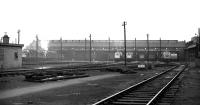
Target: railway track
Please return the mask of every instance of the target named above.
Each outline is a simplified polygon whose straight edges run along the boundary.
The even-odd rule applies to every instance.
[[[176,66],[171,68],[166,71],[159,74],[141,82],[128,88],[121,91],[108,97],[103,99],[98,102],[97,102],[92,105],[154,105],[159,103],[157,102],[160,102],[160,105],[162,105],[161,101],[158,101],[162,98],[164,93],[170,88],[176,90],[177,90],[177,87],[171,87],[173,83],[177,80],[178,76],[184,71],[185,67],[186,66],[182,65],[177,67]],[[170,97],[168,97],[165,99],[164,104],[163,105],[166,105],[167,102],[170,102],[166,100],[166,99],[170,99]],[[170,95],[172,94],[167,94]]]
[[[26,69],[18,70],[2,71],[0,73],[0,77],[5,76],[12,75],[10,76],[19,75],[23,75],[27,73],[31,73],[39,71],[71,71],[78,70],[76,71],[92,70],[99,70],[105,68],[118,66],[124,64],[122,63],[108,63],[110,64],[102,63],[96,63],[94,64],[75,65],[66,66],[56,67],[47,68],[31,69]]]

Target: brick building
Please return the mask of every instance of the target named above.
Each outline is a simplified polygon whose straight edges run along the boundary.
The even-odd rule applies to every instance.
[[[192,37],[190,41],[186,43],[186,47],[185,51],[187,56],[186,55],[186,60],[193,66],[195,66],[200,67],[200,46],[199,41],[200,43],[199,38],[200,40],[199,36],[196,36]]]
[[[75,61],[76,60],[80,61],[84,60],[88,61],[89,60],[90,52],[90,41],[88,40],[50,40],[48,44],[48,48],[47,57],[50,58],[61,58],[65,60]],[[123,55],[124,47],[124,41],[122,40],[92,40],[91,43],[91,52],[92,60],[95,61],[112,61],[116,58],[115,57],[116,52],[121,52]],[[171,40],[149,40],[149,56],[150,60],[159,60],[163,53],[167,51],[177,55],[176,60],[183,60],[185,59],[184,54],[185,45],[185,41]],[[145,60],[147,56],[147,41],[145,40],[134,40],[127,40],[127,54],[131,56],[129,56],[131,60]]]

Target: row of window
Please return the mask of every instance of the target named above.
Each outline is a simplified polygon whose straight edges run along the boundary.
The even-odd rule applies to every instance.
[[[84,48],[62,48],[62,50],[84,50],[86,49]],[[163,50],[174,50],[179,51],[177,50],[181,50],[184,48],[160,48]],[[90,48],[93,50],[104,50],[102,51],[110,50],[107,48]],[[52,47],[48,49],[51,51],[52,50],[61,50],[61,48],[56,47]],[[110,48],[111,51],[112,50],[124,50],[124,48]],[[159,48],[151,48],[149,50],[154,51],[158,51],[161,49]],[[147,48],[137,48],[137,50],[141,51],[139,50],[143,51],[141,50],[147,50]],[[131,49],[133,48],[127,48],[127,50],[135,50],[135,48]],[[89,48],[88,48],[85,50],[89,50]]]
[[[184,41],[172,40],[161,40],[161,43],[186,43]],[[62,42],[86,42],[84,41],[86,40],[62,40]],[[93,42],[97,42],[108,43],[109,41],[109,40],[90,40]],[[123,40],[110,40],[110,43],[111,42],[122,43],[125,41]],[[160,43],[160,40],[149,40],[149,43]],[[61,40],[50,40],[50,42],[54,43],[59,42],[61,42]],[[136,40],[137,41],[136,42],[145,43],[146,43],[146,40]],[[128,40],[125,42],[130,43],[131,43],[135,42],[135,40]],[[86,41],[90,41],[87,39]]]

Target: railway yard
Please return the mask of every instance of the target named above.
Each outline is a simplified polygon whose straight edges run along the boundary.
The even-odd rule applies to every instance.
[[[16,70],[7,70],[7,72],[0,72],[0,101],[1,105],[152,105],[156,104],[161,105],[188,105],[191,103],[195,105],[199,105],[199,96],[200,96],[197,92],[199,88],[199,77],[200,73],[199,69],[195,68],[190,68],[186,65],[177,63],[166,64],[162,63],[151,63],[152,66],[151,69],[143,68],[138,69],[138,65],[145,64],[140,62],[132,62],[127,64],[126,69],[123,65],[123,63],[101,63],[96,63],[91,64],[85,63],[81,63],[65,64],[57,66],[51,66],[47,65],[40,68],[27,68],[19,69],[16,73]]]
[[[114,1],[100,0],[96,1],[88,0],[45,0],[33,0],[29,2],[26,0],[8,0],[0,0],[2,15],[0,30],[0,105],[200,105],[200,15],[196,14],[200,11],[199,0],[172,1],[166,0],[162,1],[156,0],[150,1],[146,0],[120,0]]]

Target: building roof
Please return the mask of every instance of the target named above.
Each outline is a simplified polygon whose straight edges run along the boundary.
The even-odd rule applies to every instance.
[[[185,41],[171,40],[161,40],[161,46],[163,47],[180,48],[185,48]],[[86,46],[88,46],[89,42],[88,40],[85,44],[85,40],[62,40],[62,46],[65,47],[84,47],[86,43]],[[92,47],[108,47],[109,43],[109,41],[107,40],[92,40]],[[110,40],[110,46],[113,47],[123,47],[124,45],[124,41],[122,40]],[[61,43],[61,41],[59,40],[50,40],[48,44],[48,48],[51,48],[60,47]],[[136,47],[147,47],[147,40],[136,40]],[[149,47],[160,47],[160,40],[149,40]],[[132,49],[135,45],[135,41],[133,40],[127,40],[126,43],[127,47],[132,47]]]
[[[12,44],[8,43],[10,44],[4,43],[0,43],[0,48],[1,46],[6,47],[19,47],[21,48],[25,45],[23,44]]]
[[[189,46],[188,45],[187,49],[195,48],[196,46],[196,44],[193,44]]]

